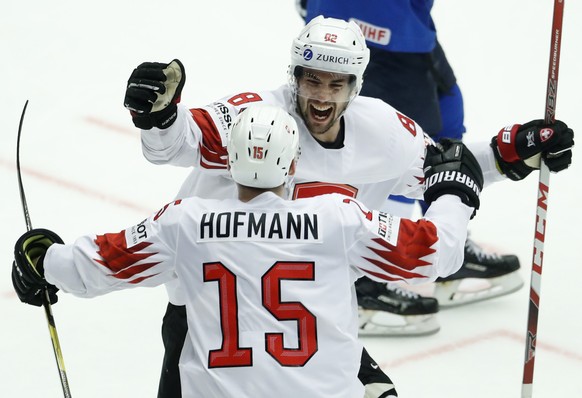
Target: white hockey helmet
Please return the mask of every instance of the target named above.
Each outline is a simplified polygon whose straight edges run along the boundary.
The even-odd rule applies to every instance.
[[[257,104],[249,107],[237,116],[230,131],[227,147],[232,178],[238,183],[245,186],[260,188],[274,188],[283,184],[288,174],[291,163],[298,155],[299,136],[296,121],[284,110],[276,106],[261,104]]]
[[[293,41],[291,52],[291,62],[288,73],[291,87],[296,93],[296,78],[299,72],[298,67],[302,67],[334,73],[348,74],[354,76],[356,80],[354,97],[360,92],[363,82],[363,74],[368,64],[370,55],[363,35],[358,25],[353,21],[347,22],[341,19],[325,18],[320,15],[310,21]]]

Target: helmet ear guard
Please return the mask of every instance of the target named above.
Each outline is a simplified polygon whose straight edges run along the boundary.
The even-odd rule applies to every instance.
[[[238,115],[230,131],[227,147],[231,175],[236,182],[245,186],[268,189],[278,187],[284,183],[289,173],[291,165],[298,155],[299,138],[297,125],[294,119],[287,112],[280,108],[272,105],[257,104],[249,107]]]

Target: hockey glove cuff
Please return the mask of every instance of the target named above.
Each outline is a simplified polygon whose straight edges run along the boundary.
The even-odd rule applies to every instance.
[[[551,171],[558,172],[568,168],[572,161],[573,131],[564,123],[558,120],[548,125],[542,120],[535,120],[522,125],[517,124],[506,127],[492,138],[491,145],[499,170],[509,178],[515,181],[523,179],[533,171],[540,168],[540,157]]]
[[[12,268],[12,280],[14,288],[19,298],[22,302],[37,306],[41,306],[43,302],[43,297],[45,289],[48,291],[50,303],[54,305],[58,300],[57,294],[58,288],[50,284],[45,280],[43,263],[46,252],[51,245],[55,243],[63,244],[64,243],[58,235],[51,231],[44,229],[34,229],[27,232],[20,237],[16,243],[14,253],[14,260]]]
[[[124,106],[130,111],[134,125],[142,130],[148,130],[154,127],[162,129],[170,127],[177,118],[177,106],[181,98],[181,92],[184,86],[186,78],[184,65],[176,58],[168,64],[146,62],[139,65],[132,73],[128,81],[124,102]]]
[[[480,206],[479,196],[483,186],[483,176],[481,168],[474,156],[462,142],[443,138],[438,144],[428,146],[424,164],[425,182],[424,200],[429,205],[444,194],[450,194],[458,196],[465,205],[475,208],[472,218]]]

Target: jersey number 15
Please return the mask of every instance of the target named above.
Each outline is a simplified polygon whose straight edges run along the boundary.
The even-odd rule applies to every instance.
[[[293,320],[297,322],[298,348],[285,348],[283,334],[273,332],[265,334],[265,349],[281,366],[304,366],[317,351],[316,317],[300,302],[287,302],[281,301],[281,280],[314,280],[314,262],[277,262],[261,277],[262,304],[277,320],[284,321]],[[240,347],[238,320],[237,276],[220,262],[204,263],[203,273],[205,282],[218,281],[220,315],[222,338],[221,348],[209,351],[208,362],[208,368],[252,366],[252,347]]]

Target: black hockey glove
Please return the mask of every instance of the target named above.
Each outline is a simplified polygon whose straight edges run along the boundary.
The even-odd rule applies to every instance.
[[[135,126],[141,129],[148,130],[154,127],[162,129],[170,127],[177,118],[177,105],[181,98],[181,92],[185,84],[186,76],[184,66],[177,58],[168,64],[146,62],[139,65],[132,73],[128,81],[124,102],[124,106],[129,110]]]
[[[43,302],[43,297],[45,289],[48,291],[50,303],[54,305],[58,300],[57,294],[58,288],[50,284],[45,280],[44,275],[43,261],[47,250],[54,243],[64,243],[60,237],[52,231],[44,229],[34,229],[27,232],[20,237],[16,243],[14,254],[14,260],[12,270],[12,280],[14,288],[19,298],[22,302],[37,306],[41,306]]]
[[[435,145],[428,145],[424,164],[425,184],[424,200],[429,205],[444,194],[450,194],[458,196],[463,203],[475,209],[472,218],[480,205],[479,196],[483,186],[483,176],[481,168],[474,156],[462,142],[448,139],[443,139]]]
[[[564,123],[558,120],[548,125],[542,120],[535,120],[522,125],[517,124],[506,127],[493,137],[491,144],[499,170],[513,181],[521,180],[529,175],[532,171],[540,168],[540,155],[551,172],[558,172],[568,168],[572,161],[573,131]]]

